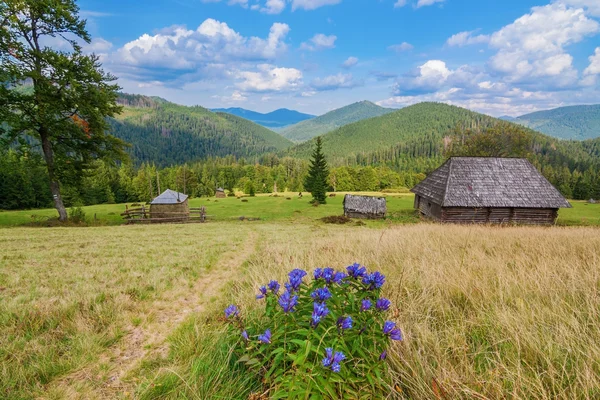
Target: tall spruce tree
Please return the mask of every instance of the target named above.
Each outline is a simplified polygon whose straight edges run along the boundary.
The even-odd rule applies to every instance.
[[[20,140],[32,139],[42,150],[54,204],[59,214],[59,220],[64,221],[68,218],[61,194],[61,183],[80,181],[83,177],[83,171],[94,166],[97,159],[113,160],[124,159],[123,142],[106,133],[109,127],[107,118],[119,113],[121,109],[116,103],[119,87],[113,83],[116,78],[102,70],[97,56],[84,53],[80,44],[92,42],[86,28],[86,21],[80,18],[79,9],[74,0],[1,0],[0,6],[0,91],[0,141],[10,144]],[[58,50],[68,47],[68,51]]]
[[[304,183],[305,189],[311,193],[314,201],[317,201],[322,204],[326,204],[326,193],[328,186],[328,177],[329,173],[327,163],[324,155],[322,151],[322,141],[321,137],[316,137],[316,146],[312,156],[311,165],[310,163],[309,171]]]

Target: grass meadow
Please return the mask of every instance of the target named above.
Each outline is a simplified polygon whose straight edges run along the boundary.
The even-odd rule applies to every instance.
[[[232,302],[249,311],[260,305],[254,299],[257,287],[271,279],[283,279],[292,268],[343,267],[356,261],[387,274],[386,296],[394,302],[394,318],[404,330],[405,340],[392,347],[389,373],[393,383],[385,397],[397,399],[511,398],[526,399],[599,399],[600,395],[600,237],[597,227],[503,227],[442,225],[430,223],[398,224],[393,220],[360,226],[323,224],[317,216],[339,214],[341,197],[333,198],[329,205],[313,208],[304,200],[266,197],[250,198],[247,204],[231,198],[206,203],[210,213],[219,216],[205,224],[57,228],[16,227],[0,231],[0,398],[21,399],[128,399],[258,399],[263,387],[235,361],[223,335],[222,309]],[[398,196],[388,201],[399,222],[407,219],[411,196]],[[123,206],[98,206],[96,213],[118,212]],[[580,205],[568,211],[586,213],[597,205]],[[261,217],[261,221],[237,221],[236,216]]]
[[[332,215],[341,215],[344,193],[339,193],[334,197],[328,198],[327,204],[317,207],[313,207],[309,204],[310,196],[305,194],[303,198],[298,198],[298,193],[284,193],[276,197],[265,195],[242,198],[248,202],[232,197],[222,199],[208,198],[200,198],[190,199],[190,207],[206,206],[207,212],[213,221],[223,221],[234,220],[244,216],[248,218],[259,218],[264,221],[311,221],[317,218]],[[557,225],[600,226],[600,204],[589,204],[584,201],[571,201],[573,208],[559,210]],[[381,195],[386,196],[388,209],[388,222],[397,223],[409,223],[419,221],[413,209],[414,194],[393,194],[367,193],[371,195]],[[124,223],[120,214],[125,211],[125,204],[102,204],[83,207],[88,220],[98,225],[118,225]],[[56,209],[37,210],[0,211],[0,227],[11,227],[29,224],[50,217],[57,217]],[[369,225],[376,226],[381,226],[376,222]]]

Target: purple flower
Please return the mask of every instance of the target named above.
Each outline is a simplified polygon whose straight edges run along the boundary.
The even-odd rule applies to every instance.
[[[383,361],[384,360],[387,358],[387,352],[385,349],[381,354],[379,358],[379,359]]]
[[[327,287],[322,287],[324,288],[319,288],[312,292],[311,295],[312,298],[317,301],[323,302],[331,298],[332,294],[331,293]]]
[[[363,301],[362,299],[361,311],[364,311],[362,312],[369,310],[372,306],[372,302],[368,299],[364,299]]]
[[[272,337],[270,329],[267,329],[264,333],[264,334],[258,336],[258,340],[265,344],[270,344],[271,342],[271,337]]]
[[[261,299],[265,298],[267,294],[267,290],[266,286],[262,286],[259,288],[260,294],[256,295],[256,299]]]
[[[326,348],[326,352],[325,357],[322,361],[322,365],[326,368],[331,370],[336,373],[340,372],[341,367],[340,363],[345,359],[345,355],[341,352],[337,352],[333,353],[333,348]]]
[[[329,311],[325,303],[315,302],[314,303],[313,308],[313,312],[311,318],[311,324],[314,328],[318,325],[321,320],[329,314]]]
[[[249,338],[248,334],[246,330],[244,330],[241,334],[241,335],[246,342],[247,340],[248,342]]]
[[[285,286],[290,292],[293,291],[297,291],[302,283],[303,279],[303,277],[307,275],[307,274],[304,270],[298,269],[293,269],[289,274],[289,283],[286,283]]]
[[[322,277],[326,282],[326,283],[330,284],[333,280],[335,272],[333,268],[327,267],[328,268],[324,268],[322,273]]]
[[[387,311],[389,308],[391,304],[391,303],[388,299],[384,298],[379,298],[376,302],[376,308],[381,311]]]
[[[383,328],[383,332],[384,334],[389,336],[391,340],[402,340],[402,337],[401,330],[395,326],[397,324],[391,321],[386,321],[384,324]]]
[[[337,322],[338,328],[339,326],[342,330],[346,330],[352,328],[353,322],[351,316],[347,316],[349,317],[340,317]]]
[[[234,305],[229,305],[225,310],[225,314],[227,318],[230,318],[231,316],[235,317],[239,315],[239,309]]]
[[[342,281],[348,276],[343,272],[337,272],[334,274],[333,281],[333,282],[337,284],[341,284],[345,283]]]
[[[277,294],[280,288],[280,284],[276,281],[275,280],[271,280],[268,285],[268,289],[272,291],[273,294]]]
[[[316,268],[313,274],[315,280],[321,279],[323,271],[322,268]]]
[[[381,288],[381,287],[385,282],[385,276],[379,272],[378,273],[377,271],[370,274],[364,276],[362,282],[366,285],[368,290],[373,290]]]
[[[348,274],[353,278],[357,279],[366,275],[367,273],[366,268],[357,263],[347,267]]]
[[[295,311],[294,308],[297,304],[298,296],[292,296],[289,291],[286,290],[281,296],[280,296],[278,301],[280,306],[282,307],[284,312],[287,313]]]

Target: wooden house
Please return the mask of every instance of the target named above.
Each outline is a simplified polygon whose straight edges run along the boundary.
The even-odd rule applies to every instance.
[[[154,219],[157,218],[161,218],[176,219],[189,217],[189,213],[188,196],[182,193],[181,193],[168,189],[150,202],[150,218]]]
[[[215,193],[216,198],[226,198],[225,190],[222,188],[220,187],[216,189],[216,195]]]
[[[343,202],[344,210],[344,216],[351,218],[357,218],[376,219],[385,218],[387,210],[386,203],[386,199],[383,197],[363,196],[346,194]]]
[[[528,160],[520,158],[469,157],[452,157],[411,190],[415,195],[414,207],[424,215],[443,222],[464,223],[507,223],[530,224],[553,224],[557,217],[559,208],[571,208],[570,204],[562,195]]]

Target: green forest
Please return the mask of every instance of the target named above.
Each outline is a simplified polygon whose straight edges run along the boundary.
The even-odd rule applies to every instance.
[[[288,148],[291,142],[271,131],[235,116],[211,112],[201,107],[186,107],[174,105],[158,98],[122,94],[119,101],[125,107],[118,119],[111,121],[114,135],[132,144],[129,150],[130,160],[115,164],[99,160],[77,181],[61,183],[63,195],[67,206],[148,201],[167,188],[184,192],[194,197],[214,195],[216,187],[223,187],[230,193],[270,193],[276,188],[280,191],[302,191],[314,140]],[[562,141],[543,135],[524,127],[460,108],[441,104],[423,103],[388,114],[344,126],[323,136],[323,150],[329,162],[329,191],[347,191],[408,190],[452,155],[527,157],[567,198],[579,199],[600,198],[600,139],[581,141]],[[0,152],[0,203],[3,209],[25,209],[51,206],[52,200],[42,160],[34,148],[22,147],[3,148]]]

